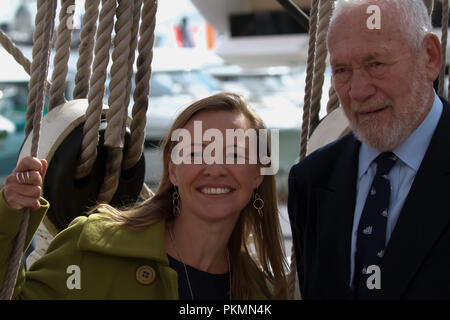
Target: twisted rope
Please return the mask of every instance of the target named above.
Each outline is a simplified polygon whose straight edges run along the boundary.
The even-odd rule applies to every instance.
[[[331,84],[329,91],[329,98],[327,106],[327,113],[331,113],[334,110],[339,107],[339,99],[336,91],[332,85]]]
[[[53,108],[66,102],[65,96],[66,82],[66,78],[68,70],[68,63],[70,55],[70,48],[72,37],[72,29],[68,28],[67,22],[71,15],[69,12],[69,7],[74,6],[75,0],[61,0],[61,7],[59,15],[59,23],[57,33],[57,38],[55,48],[56,51],[54,59],[54,69],[52,75],[52,85],[50,91],[49,111],[53,109]]]
[[[34,38],[34,42],[41,50],[39,54],[33,55],[33,61],[31,67],[34,71],[31,76],[34,85],[30,90],[28,101],[33,101],[34,105],[33,126],[33,130],[31,152],[31,156],[36,157],[37,155],[40,132],[40,127],[44,102],[44,87],[48,69],[50,53],[50,43],[52,39],[56,9],[56,1],[52,0],[39,0],[37,4],[38,8],[38,12],[45,12],[45,24],[36,19],[36,30]],[[0,295],[0,299],[4,300],[12,297],[17,277],[21,259],[23,254],[30,216],[30,210],[28,207],[24,213],[20,228],[13,247]],[[31,96],[32,91],[36,96]],[[38,28],[46,28],[42,30],[38,30]],[[34,58],[39,56],[40,60]]]
[[[307,72],[305,82],[305,90],[303,111],[300,144],[300,159],[304,158],[306,154],[306,147],[309,134],[309,121],[311,101],[312,87],[313,80],[314,60],[316,45],[317,26],[318,16],[318,12],[319,0],[312,0],[312,4],[310,16],[309,38],[309,42],[307,64]]]
[[[103,183],[100,192],[98,196],[98,201],[107,203],[111,201],[118,187],[121,170],[123,155],[123,148],[107,148],[107,158],[105,166],[105,171]]]
[[[124,145],[124,126],[126,126],[126,106],[124,105],[127,93],[127,81],[122,81],[128,77],[128,63],[133,22],[130,18],[133,13],[133,0],[121,0],[117,9],[117,20],[115,26],[116,35],[114,39],[114,49],[112,55],[113,64],[111,68],[110,95],[108,101],[110,108],[107,115],[107,120],[108,124],[106,129],[104,146],[109,147],[107,154],[107,161],[106,170],[103,183],[98,197],[100,201],[109,202],[112,198],[118,186],[121,169],[123,154],[122,150]]]
[[[130,49],[128,61],[128,71],[126,92],[127,94],[125,97],[124,107],[125,117],[129,116],[128,115],[128,111],[131,97],[130,91],[131,92],[132,79],[134,71],[134,64],[136,48],[138,43],[138,38],[137,40],[139,29],[139,24],[142,4],[142,0],[134,0],[133,9],[133,21],[131,37]],[[123,126],[123,130],[122,135],[125,136],[126,126]],[[128,150],[124,156],[125,158],[129,157],[129,147]],[[131,164],[130,168],[135,165],[137,161]],[[122,168],[124,166],[125,160],[123,160]]]
[[[51,44],[53,36],[54,25],[57,5],[57,1],[53,0],[47,0],[46,11],[46,23],[42,39],[43,45],[42,43],[41,59],[36,62],[33,56],[32,66],[38,64],[37,68],[39,77],[36,85],[35,112],[33,118],[33,133],[31,151],[31,156],[36,157],[38,149],[38,143],[40,135],[40,129],[44,103],[44,84],[47,77],[50,57]],[[32,91],[30,87],[30,92]]]
[[[317,27],[319,12],[319,4],[320,0],[312,0],[310,15],[309,36],[309,42],[307,64],[307,69],[304,100],[300,145],[300,160],[305,157],[307,149],[307,142],[309,135],[309,123],[311,104],[312,87],[314,74],[315,57],[317,32]],[[290,299],[294,299],[296,287],[296,264],[295,249],[292,244],[291,251],[290,271],[287,278],[287,291]]]
[[[321,0],[320,3],[319,20],[316,43],[317,43],[315,62],[314,67],[313,86],[310,116],[309,127],[310,129],[316,126],[319,121],[320,103],[322,93],[322,89],[324,81],[324,74],[326,66],[327,50],[326,39],[332,11],[332,1],[326,0]]]
[[[45,6],[43,6],[46,0],[38,0],[37,4],[38,8],[36,15],[35,21],[34,42],[32,53],[33,61],[40,61],[42,60],[41,56],[43,55],[43,43],[42,39],[44,36],[45,27],[47,22],[46,17],[47,12]],[[39,79],[39,69],[40,65],[37,63],[32,63],[30,69],[31,78],[30,79],[29,86],[28,105],[26,115],[25,133],[29,134],[33,128],[33,116],[35,113],[36,106],[37,88],[37,83]]]
[[[300,160],[306,156],[308,138],[311,130],[319,121],[320,101],[322,94],[322,89],[326,64],[327,51],[326,40],[332,9],[333,2],[328,0],[312,0],[312,4],[310,18],[310,34],[307,64],[307,70],[303,114],[300,144]],[[290,272],[288,276],[288,292],[291,298],[295,297],[296,269],[296,262],[294,245],[291,248],[291,255]]]
[[[107,69],[110,57],[109,53],[111,41],[111,36],[114,20],[116,0],[102,0],[102,6],[100,14],[100,20],[95,43],[95,56],[93,66],[93,72],[90,79],[90,88],[88,98],[88,106],[85,117],[86,119],[83,130],[83,138],[80,156],[75,176],[78,179],[86,177],[91,171],[97,155],[97,147],[99,139],[99,129],[103,103],[103,99],[107,74]]]
[[[137,72],[135,78],[136,87],[134,93],[134,103],[132,113],[131,133],[130,146],[125,156],[123,166],[125,170],[129,169],[135,165],[139,159],[143,151],[143,146],[145,139],[146,115],[148,107],[148,99],[150,88],[151,64],[153,57],[154,32],[156,20],[157,0],[145,0],[142,12],[142,21],[140,29],[140,36],[138,48],[139,53],[137,61]]]
[[[130,92],[131,90],[132,77],[134,72],[134,66],[135,54],[138,41],[137,36],[138,36],[139,26],[140,17],[142,4],[142,0],[134,0],[133,7],[133,13],[132,22],[133,20],[131,36],[130,49],[128,61],[127,87],[126,92]],[[129,106],[131,94],[126,94],[124,105]]]
[[[446,66],[446,62],[447,40],[448,33],[449,13],[449,0],[442,0],[442,32],[441,39],[442,49],[442,53],[443,61],[441,70],[439,75],[438,88],[438,95],[443,97],[444,93],[444,82]]]
[[[81,31],[81,42],[79,48],[79,57],[77,61],[77,72],[75,78],[75,87],[73,93],[74,99],[86,98],[88,95],[89,83],[89,79],[91,75],[91,66],[93,58],[94,39],[97,28],[97,21],[99,13],[99,0],[90,0],[85,2],[85,14],[83,18],[83,27]]]
[[[30,75],[31,73],[31,62],[24,56],[22,52],[6,34],[0,29],[0,43],[7,52],[14,58],[16,62],[20,64],[26,72]],[[46,80],[45,83],[45,92],[49,92],[51,86],[50,82]]]

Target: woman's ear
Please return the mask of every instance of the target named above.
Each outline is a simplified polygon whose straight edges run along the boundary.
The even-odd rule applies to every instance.
[[[170,178],[171,183],[175,186],[179,185],[178,184],[177,182],[176,169],[176,165],[171,161],[169,161],[168,166],[169,180]]]
[[[254,181],[254,185],[253,188],[256,189],[260,186],[264,179],[264,176],[260,174],[259,174],[255,177]]]

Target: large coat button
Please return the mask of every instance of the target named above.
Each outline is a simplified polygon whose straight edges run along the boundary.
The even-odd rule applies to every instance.
[[[147,265],[142,265],[144,266],[139,267],[136,272],[136,280],[141,284],[146,285],[150,284],[155,280],[156,274],[155,270],[151,267]]]

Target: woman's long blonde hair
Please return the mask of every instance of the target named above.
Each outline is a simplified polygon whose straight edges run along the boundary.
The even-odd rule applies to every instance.
[[[230,238],[228,246],[230,257],[232,279],[231,288],[231,296],[235,299],[250,299],[254,298],[287,299],[286,284],[287,266],[278,212],[275,179],[273,175],[265,175],[258,191],[264,202],[262,218],[253,206],[252,199],[242,211]],[[266,128],[261,119],[245,102],[240,96],[232,93],[220,93],[197,101],[181,112],[172,125],[163,144],[163,169],[161,181],[155,195],[133,208],[125,210],[119,210],[104,204],[98,206],[94,210],[106,213],[116,222],[121,225],[137,229],[144,228],[162,219],[169,222],[175,218],[173,212],[172,195],[175,189],[169,178],[168,164],[171,160],[171,153],[177,142],[170,139],[174,130],[184,127],[191,118],[202,111],[211,110],[224,110],[243,114],[249,121],[252,128],[257,130]]]

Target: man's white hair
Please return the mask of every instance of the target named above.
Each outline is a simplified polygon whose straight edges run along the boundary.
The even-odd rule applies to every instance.
[[[411,45],[416,49],[419,49],[426,34],[432,31],[431,18],[428,13],[428,9],[422,0],[336,0],[334,3],[334,8],[331,20],[330,27],[333,27],[333,23],[341,14],[350,9],[362,6],[373,5],[380,5],[394,3],[400,14],[399,25],[401,29],[405,34],[406,38],[411,41]],[[383,22],[383,17],[381,17],[381,18]]]

